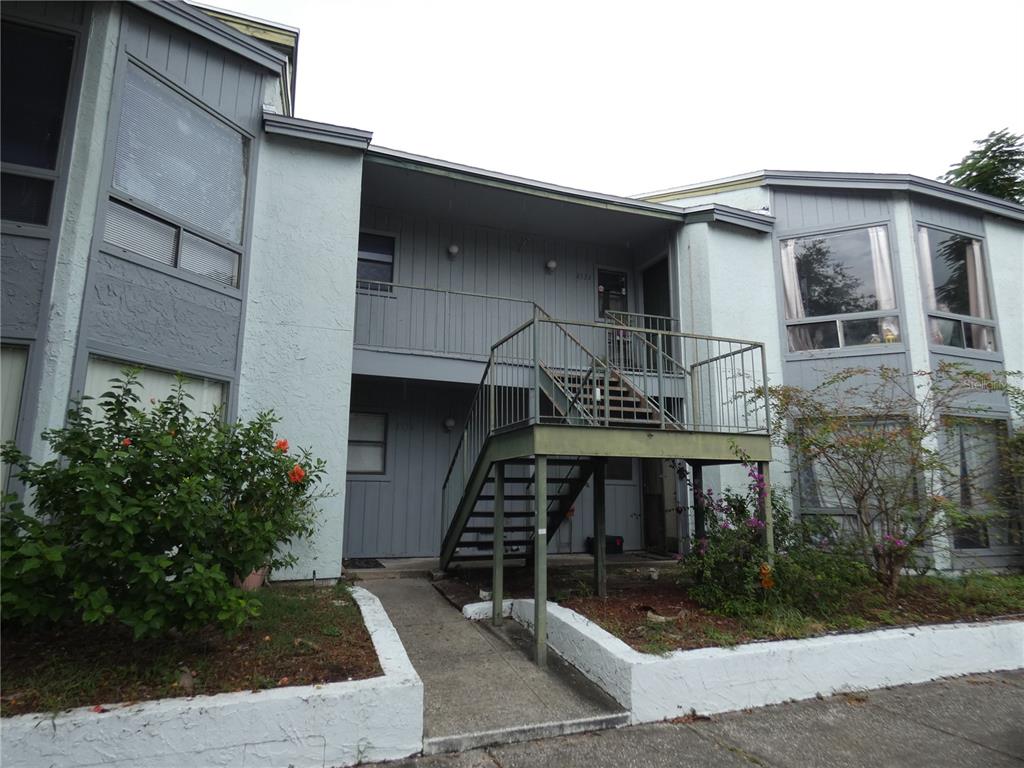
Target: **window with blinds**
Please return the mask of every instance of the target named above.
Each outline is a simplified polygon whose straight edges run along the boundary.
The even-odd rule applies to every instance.
[[[113,186],[125,194],[233,243],[241,243],[246,177],[246,144],[242,135],[203,109],[133,65],[128,71],[123,95],[114,164]]]
[[[247,139],[238,131],[133,64],[126,75],[115,153],[112,190],[104,233],[105,242],[131,254],[203,276],[226,286],[238,286],[247,172]]]

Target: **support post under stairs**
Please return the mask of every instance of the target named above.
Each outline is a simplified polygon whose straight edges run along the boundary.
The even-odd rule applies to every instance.
[[[593,476],[594,482],[594,565],[595,593],[602,598],[607,597],[606,548],[605,460],[599,457],[595,464]]]
[[[503,615],[503,572],[504,538],[504,463],[498,461],[495,465],[495,489],[493,527],[493,536],[492,607],[492,621],[495,626],[501,626]]]
[[[535,519],[534,528],[534,620],[535,662],[542,667],[546,666],[547,646],[546,640],[547,596],[547,457],[539,455],[535,457],[534,505]]]

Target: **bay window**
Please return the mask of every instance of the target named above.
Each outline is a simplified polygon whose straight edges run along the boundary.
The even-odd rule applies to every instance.
[[[1024,541],[1019,501],[1011,482],[1004,471],[1003,441],[1007,433],[1007,424],[1001,421],[976,418],[960,420],[949,426],[946,436],[954,465],[959,467],[959,489],[955,494],[962,512],[975,518],[957,527],[953,532],[953,546],[957,549],[986,549],[1003,546],[1020,546]]]
[[[886,226],[878,226],[782,240],[780,244],[785,298],[785,309],[790,352],[797,352],[899,342],[901,335]]]
[[[988,290],[986,267],[981,242],[974,238],[921,225],[918,230],[918,247],[925,307],[928,314],[928,333],[932,345],[989,351],[997,351],[995,328]]]

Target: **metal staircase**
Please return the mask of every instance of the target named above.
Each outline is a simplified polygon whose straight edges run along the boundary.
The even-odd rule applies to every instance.
[[[709,433],[721,439],[726,435],[767,435],[767,414],[754,401],[754,388],[764,383],[764,355],[759,344],[700,336],[631,324],[629,319],[613,318],[607,324],[556,320],[535,305],[534,316],[493,345],[460,440],[454,452],[443,486],[441,568],[495,558],[496,463],[502,464],[503,556],[530,556],[539,535],[550,541],[570,513],[579,495],[594,474],[596,463],[608,456],[686,457],[694,450],[713,451],[718,458],[728,457],[724,439],[686,442],[693,433]],[[544,499],[539,498],[533,457],[545,456]],[[544,505],[545,519],[537,521],[534,509]]]

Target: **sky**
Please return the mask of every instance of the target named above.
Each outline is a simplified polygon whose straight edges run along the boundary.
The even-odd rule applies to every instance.
[[[935,178],[969,151],[973,141],[1003,127],[1024,134],[1024,4],[1021,0],[808,2],[694,2],[527,0],[360,0],[207,0],[210,4],[300,28],[296,116],[374,131],[374,144],[578,188],[627,196],[760,169],[909,173]]]

